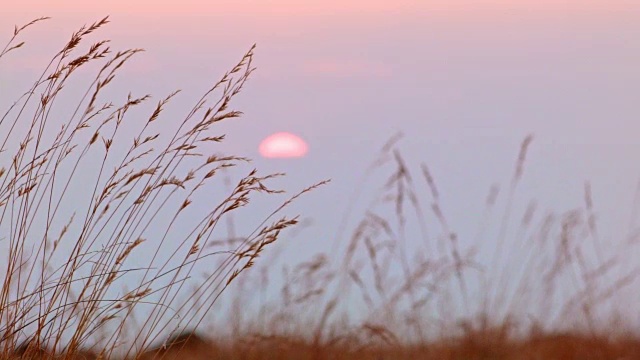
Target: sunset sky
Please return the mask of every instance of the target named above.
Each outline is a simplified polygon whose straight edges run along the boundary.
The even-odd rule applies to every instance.
[[[583,206],[583,182],[590,180],[603,236],[622,236],[627,231],[635,186],[640,176],[640,4],[637,0],[541,0],[334,1],[326,0],[122,1],[41,1],[9,1],[0,12],[0,43],[9,38],[15,24],[23,24],[40,15],[54,18],[33,28],[24,36],[30,45],[0,62],[0,109],[12,101],[3,94],[14,95],[31,83],[22,81],[36,74],[76,28],[110,14],[111,23],[98,36],[112,39],[114,48],[142,47],[146,50],[124,70],[136,82],[119,84],[123,92],[131,87],[161,97],[175,89],[186,90],[173,102],[176,107],[192,105],[189,99],[214,82],[256,42],[255,73],[234,105],[246,115],[220,129],[227,134],[226,151],[254,158],[257,169],[288,172],[281,184],[293,192],[321,179],[331,178],[333,183],[301,200],[294,209],[315,222],[305,233],[306,241],[293,247],[298,252],[327,249],[341,220],[360,178],[383,144],[399,130],[405,135],[399,144],[408,163],[418,171],[420,161],[429,165],[440,187],[444,208],[463,241],[475,233],[489,188],[496,182],[508,185],[521,140],[529,133],[535,134],[516,204],[519,214],[533,198],[542,209],[559,212]],[[307,156],[291,159],[262,158],[258,151],[261,140],[276,132],[292,132],[308,143]],[[369,188],[352,216],[357,217],[375,191]],[[381,185],[388,174],[380,174],[376,186]]]

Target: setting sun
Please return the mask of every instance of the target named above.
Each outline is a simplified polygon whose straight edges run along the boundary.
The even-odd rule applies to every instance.
[[[299,137],[293,134],[285,132],[278,132],[264,139],[259,146],[259,151],[262,156],[268,158],[293,158],[305,156],[308,150],[308,145]]]

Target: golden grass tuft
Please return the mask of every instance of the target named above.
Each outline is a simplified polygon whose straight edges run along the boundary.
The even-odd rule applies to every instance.
[[[230,109],[234,97],[238,95],[251,74],[255,46],[250,49],[230,71],[203,93],[177,124],[168,124],[163,112],[179,91],[171,93],[157,103],[148,117],[137,116],[152,96],[127,94],[123,102],[104,101],[104,94],[117,80],[120,69],[143,49],[131,49],[113,52],[105,39],[86,46],[87,37],[108,25],[107,17],[74,32],[32,86],[0,118],[0,169],[0,230],[6,235],[3,284],[0,293],[0,342],[3,354],[16,354],[26,358],[56,356],[67,358],[85,348],[104,358],[121,357],[143,354],[162,333],[178,333],[199,323],[227,286],[254,263],[261,252],[279,238],[280,232],[296,224],[296,219],[284,217],[267,226],[263,226],[290,202],[311,189],[304,190],[257,224],[262,229],[225,251],[205,251],[222,218],[248,205],[255,194],[278,194],[267,184],[282,174],[261,175],[254,169],[244,173],[228,195],[215,204],[202,204],[203,194],[212,194],[221,173],[250,162],[247,158],[220,154],[213,148],[225,138],[212,127],[218,122],[238,118],[242,112]],[[71,111],[65,90],[70,86],[77,88],[78,69],[102,63],[82,96]],[[185,282],[205,259],[213,272],[199,284],[198,299],[181,297]],[[28,43],[18,41],[21,34],[47,18],[41,18],[16,28],[0,55],[0,62]],[[202,307],[194,314],[185,306],[188,301],[198,301]],[[143,323],[134,324],[137,309],[146,307]],[[135,264],[139,252],[146,252],[149,261],[146,265]],[[60,103],[66,109],[60,115]],[[28,346],[19,345],[28,338]]]

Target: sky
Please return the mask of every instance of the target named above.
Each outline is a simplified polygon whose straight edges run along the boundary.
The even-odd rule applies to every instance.
[[[427,163],[438,183],[447,212],[464,242],[475,233],[488,191],[494,182],[508,184],[522,139],[530,133],[534,135],[516,205],[521,210],[534,198],[542,209],[562,211],[583,205],[584,181],[590,181],[604,238],[618,239],[628,228],[636,183],[640,175],[639,107],[640,79],[640,4],[636,1],[519,0],[377,1],[266,0],[153,2],[116,0],[107,2],[65,1],[13,1],[0,12],[0,40],[8,38],[14,26],[40,16],[52,16],[52,21],[31,30],[25,38],[43,45],[26,48],[21,54],[0,62],[0,96],[16,87],[25,74],[37,74],[48,54],[52,54],[77,27],[110,14],[111,24],[100,34],[113,40],[113,47],[141,47],[147,50],[132,62],[126,74],[139,80],[129,85],[151,90],[161,96],[177,88],[186,90],[173,104],[190,104],[188,95],[198,93],[230,67],[253,45],[257,43],[255,64],[258,69],[235,104],[246,114],[239,120],[222,127],[227,134],[226,150],[254,158],[256,167],[265,171],[285,171],[289,175],[281,183],[293,191],[329,177],[333,182],[302,199],[293,209],[314,220],[304,235],[315,240],[292,245],[292,254],[303,256],[328,248],[346,211],[369,163],[374,160],[381,146],[398,131],[405,134],[399,145],[409,164]],[[258,148],[261,140],[276,132],[292,132],[308,143],[306,156],[293,159],[261,158]],[[376,194],[369,187],[359,196],[368,200]],[[366,201],[355,206],[355,217],[366,208]]]

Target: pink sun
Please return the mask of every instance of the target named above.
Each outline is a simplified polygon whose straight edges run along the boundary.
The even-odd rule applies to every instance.
[[[299,137],[293,134],[285,132],[280,132],[271,135],[262,141],[259,146],[259,151],[262,156],[268,158],[296,158],[305,156],[308,150],[308,145]]]

